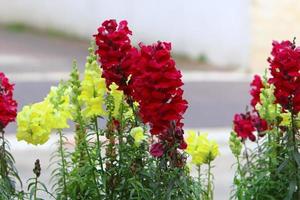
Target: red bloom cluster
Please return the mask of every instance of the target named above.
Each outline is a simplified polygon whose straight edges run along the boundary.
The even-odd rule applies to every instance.
[[[251,87],[250,93],[252,97],[251,102],[251,106],[252,106],[255,111],[256,109],[255,107],[257,103],[260,103],[260,93],[262,88],[264,87],[260,76],[256,75],[255,75],[253,80],[250,85]]]
[[[133,60],[132,58],[132,54],[136,53],[136,49],[131,46],[131,42],[128,36],[132,34],[127,25],[127,21],[121,21],[118,25],[116,20],[108,20],[103,22],[101,27],[98,29],[98,33],[94,35],[97,47],[99,48],[94,52],[98,55],[103,71],[103,76],[106,80],[108,86],[113,82],[117,84],[120,90],[123,90],[126,94],[129,92],[127,86],[126,82],[129,75],[128,72],[129,72],[128,67],[130,67]]]
[[[176,69],[174,60],[171,58],[170,53],[171,47],[170,43],[159,42],[156,44],[147,46],[140,44],[141,50],[139,59],[137,59],[136,67],[133,68],[132,77],[130,85],[133,90],[133,99],[137,101],[140,105],[140,114],[144,123],[149,123],[151,127],[151,133],[155,135],[165,133],[170,127],[170,122],[174,121],[178,127],[182,128],[183,124],[181,122],[182,116],[187,108],[187,101],[182,98],[183,91],[180,87],[184,84],[181,80],[181,73]]]
[[[139,113],[143,122],[149,124],[153,135],[157,135],[161,141],[153,146],[151,151],[154,156],[161,156],[161,152],[165,152],[161,140],[168,146],[175,146],[183,149],[187,147],[183,137],[182,122],[183,115],[187,108],[187,101],[183,99],[183,91],[180,87],[183,85],[181,72],[176,69],[175,63],[170,54],[172,44],[164,42],[159,42],[150,46],[139,44],[140,50],[131,46],[129,36],[132,32],[128,29],[126,21],[120,21],[119,26],[115,20],[108,20],[103,23],[95,37],[98,48],[96,52],[102,65],[103,71],[103,76],[109,85],[114,81],[124,93],[128,96],[128,100],[133,100],[139,102]]]
[[[278,103],[285,109],[289,110],[294,113],[298,113],[300,110],[300,48],[295,46],[292,42],[288,41],[284,41],[280,43],[276,42],[273,42],[273,48],[271,54],[274,57],[267,60],[270,62],[270,69],[272,77],[270,79],[270,83],[274,84],[275,88],[274,94],[276,98],[277,103]]]
[[[139,58],[136,60],[135,67],[131,68],[131,72],[132,76],[130,82],[130,86],[133,92],[133,99],[139,103],[140,107],[139,113],[143,122],[145,123],[149,123],[152,135],[158,135],[159,138],[167,144],[167,149],[175,145],[179,145],[178,147],[182,149],[186,148],[186,144],[183,137],[183,132],[182,128],[183,124],[181,121],[183,117],[182,117],[187,108],[187,101],[183,99],[183,91],[180,87],[184,84],[181,79],[182,75],[175,67],[175,63],[170,54],[171,44],[164,42],[160,42],[147,46],[140,43],[140,51]],[[162,148],[162,144],[154,144],[151,152],[153,156],[161,156]]]
[[[6,127],[9,123],[15,120],[17,113],[17,103],[13,98],[13,93],[14,85],[10,84],[8,79],[1,71],[0,73],[0,129],[2,129]]]
[[[262,137],[262,132],[263,132],[268,129],[268,126],[266,121],[262,119],[255,113],[253,113],[247,112],[246,114],[240,113],[242,114],[237,114],[234,116],[234,120],[233,122],[234,126],[233,128],[234,130],[237,134],[240,137],[244,140],[246,140],[248,137],[251,141],[255,141],[256,140],[256,136],[254,134],[255,131],[257,131],[260,137],[261,135]]]

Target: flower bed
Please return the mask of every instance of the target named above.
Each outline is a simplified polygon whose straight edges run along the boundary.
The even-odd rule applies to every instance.
[[[189,104],[183,97],[182,76],[171,56],[171,44],[160,41],[151,45],[140,44],[135,48],[130,41],[131,32],[126,21],[106,20],[98,29],[88,53],[83,77],[81,78],[75,62],[68,80],[50,88],[50,92],[43,101],[24,106],[17,114],[17,103],[13,97],[14,86],[2,72],[0,72],[0,177],[0,199],[40,199],[41,192],[49,199],[69,200],[120,199],[149,199],[210,200],[214,198],[213,188],[213,160],[220,154],[217,143],[208,139],[207,134],[201,134],[195,131],[184,131],[183,116]],[[251,200],[256,199],[300,199],[300,156],[299,152],[300,102],[300,47],[296,47],[295,41],[273,42],[272,56],[268,59],[270,67],[263,77],[256,75],[250,85],[251,105],[245,112],[234,115],[232,130],[229,140],[229,146],[236,160],[231,199]],[[54,169],[51,175],[52,189],[48,188],[40,181],[41,167],[38,158],[34,164],[33,175],[24,185],[20,179],[4,132],[7,125],[16,120],[18,125],[16,136],[19,141],[23,140],[32,145],[44,145],[55,132],[58,136],[57,147],[53,152],[51,160]],[[72,130],[75,142],[73,148],[66,148],[67,140],[65,129]],[[197,177],[191,176],[191,170],[196,170]]]
[[[230,147],[236,159],[236,173],[234,179],[234,189],[231,197],[238,199],[300,199],[300,181],[299,126],[299,76],[300,48],[295,46],[295,41],[284,41],[282,42],[273,42],[272,56],[268,60],[270,64],[269,73],[267,71],[263,77],[256,75],[251,85],[251,89],[250,93],[252,97],[251,104],[251,109],[245,112],[247,113],[235,114],[233,124],[233,131],[230,138]],[[255,144],[255,148],[247,148],[248,140]],[[243,148],[245,155],[240,155]]]
[[[50,199],[207,199],[213,199],[213,189],[212,162],[219,153],[218,146],[215,142],[207,139],[207,135],[200,135],[193,131],[188,132],[185,141],[182,118],[189,104],[183,97],[181,74],[171,56],[171,44],[166,42],[160,42],[150,45],[140,43],[138,47],[132,46],[130,40],[131,32],[125,20],[118,23],[114,20],[107,20],[98,29],[98,33],[94,35],[95,42],[90,46],[82,80],[75,62],[69,80],[62,82],[57,86],[51,87],[50,91],[43,101],[24,106],[20,112],[16,113],[16,103],[13,99],[13,87],[2,73],[0,77],[2,101],[1,102],[0,128],[3,133],[1,139],[1,150],[0,169],[1,174],[0,199],[40,199],[39,195],[43,192]],[[8,123],[16,119],[17,123],[17,139],[35,145],[42,145],[49,141],[52,133],[57,133],[59,139],[51,159],[55,169],[52,173],[52,189],[47,188],[39,180],[41,172],[40,161],[34,163],[33,178],[29,180],[27,186],[23,186],[14,165],[14,161],[9,151],[9,147],[5,138],[4,129]],[[73,128],[75,142],[73,150],[66,148],[67,139],[64,133],[64,129]],[[186,161],[190,154],[192,163],[198,170],[198,177],[192,177]]]

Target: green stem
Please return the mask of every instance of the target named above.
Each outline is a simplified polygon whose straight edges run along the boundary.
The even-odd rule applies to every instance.
[[[201,164],[197,165],[198,179],[198,184],[200,187],[200,191],[201,191],[202,185],[201,187],[202,183],[201,185],[201,165],[199,165]],[[202,197],[201,192],[200,192],[199,196],[200,195],[199,199],[201,199],[201,195]]]
[[[119,166],[122,166],[122,155],[123,139],[123,133],[122,135],[123,127],[123,113],[124,107],[123,100],[124,102],[124,98],[123,96],[120,110],[120,127],[118,129],[118,135],[119,145],[118,145],[119,147],[118,152],[119,150],[118,154],[119,152]]]
[[[244,175],[241,169],[241,165],[240,160],[238,156],[236,156],[236,158],[238,166],[237,165],[238,172],[240,179],[241,187],[239,184],[238,187],[239,189],[240,187],[242,188],[238,190],[238,199],[243,199],[243,192],[245,191],[244,186]]]
[[[295,122],[295,116],[292,112],[291,120],[292,128],[291,134],[292,132],[292,139],[293,150],[294,152],[292,153],[297,155],[295,156],[299,156],[299,152],[296,138],[297,131],[298,133],[297,128]],[[297,199],[300,199],[300,186],[299,173],[300,173],[299,171],[299,167],[297,162],[294,158],[294,163],[296,171],[296,175],[297,189]]]
[[[1,132],[1,138],[2,142],[1,151],[1,174],[2,178],[6,178],[7,176],[7,170],[5,158],[6,156],[5,149],[5,145],[4,130],[2,129],[0,130]]]
[[[134,118],[135,125],[137,128],[138,124],[138,121],[137,112],[134,106],[134,104],[132,98],[128,96],[129,100],[129,104],[132,110]]]
[[[213,194],[211,190],[212,190],[211,181],[211,162],[209,162],[208,165],[208,175],[207,173],[208,178],[207,189],[207,194],[208,200],[212,200],[213,198]]]
[[[37,200],[37,186],[38,182],[38,178],[36,175],[35,180],[35,187],[34,196],[34,200]]]
[[[61,159],[63,175],[62,177],[63,179],[63,186],[64,186],[63,190],[65,197],[66,200],[68,196],[67,190],[66,177],[67,170],[66,172],[66,163],[64,151],[63,136],[62,132],[59,128],[58,132],[59,134],[59,148]]]
[[[97,146],[98,156],[99,162],[101,169],[102,174],[104,174],[104,170],[102,158],[101,152],[102,145],[99,144],[101,144],[100,139],[99,133],[98,122],[97,118],[96,116],[94,120],[95,126],[95,130],[97,142]]]
[[[88,159],[90,166],[94,166],[93,164],[91,156],[88,148],[88,144],[86,139],[86,135],[84,134],[84,137],[82,142],[84,143],[79,145],[84,145],[84,148],[87,154],[88,158]],[[92,172],[94,184],[97,186],[97,189],[96,189],[98,197],[97,199],[101,199],[101,196],[98,188],[99,188],[95,172],[95,170],[93,170],[93,173]],[[81,114],[78,115],[78,119],[80,130],[83,133],[85,133],[83,120]],[[96,167],[92,168],[94,169]],[[79,108],[78,110],[80,110]]]
[[[246,171],[249,171],[250,167],[250,162],[249,158],[248,149],[244,140],[243,142],[245,149],[245,153],[247,164],[248,170]]]

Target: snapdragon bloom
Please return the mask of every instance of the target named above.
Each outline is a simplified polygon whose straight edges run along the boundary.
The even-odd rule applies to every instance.
[[[151,134],[156,135],[162,140],[167,141],[171,145],[178,143],[180,148],[187,148],[183,138],[182,124],[183,115],[186,110],[188,105],[187,101],[183,99],[183,91],[180,87],[184,84],[181,79],[182,76],[180,71],[176,69],[174,60],[170,56],[171,44],[164,42],[158,42],[158,43],[151,45],[140,44],[140,54],[134,67],[131,68],[131,72],[132,76],[130,82],[130,86],[133,92],[133,99],[139,103],[140,107],[139,113],[143,122],[149,124],[151,129]]]
[[[99,59],[103,72],[102,76],[105,78],[107,87],[113,83],[113,82],[118,85],[119,89],[124,91],[125,95],[129,93],[127,85],[127,81],[129,76],[128,69],[131,65],[131,63],[136,52],[135,48],[131,46],[131,42],[129,37],[132,33],[129,29],[127,25],[127,21],[122,21],[118,24],[115,20],[107,20],[102,23],[102,26],[98,28],[98,33],[94,35],[97,47],[97,49],[95,52]]]
[[[256,139],[255,135],[252,133],[255,131],[255,127],[253,126],[251,117],[250,113],[245,113],[247,114],[240,113],[242,114],[235,114],[233,123],[234,125],[234,130],[237,134],[238,136],[244,140],[246,140],[248,137],[251,141],[255,141]]]
[[[252,106],[255,111],[256,109],[255,107],[257,103],[260,103],[260,97],[261,89],[264,87],[260,76],[259,75],[255,75],[253,80],[250,85],[251,87],[250,94],[252,97],[251,102],[251,106]]]
[[[8,79],[4,74],[5,73],[0,72],[0,130],[5,128],[9,123],[15,121],[15,120],[17,113],[17,102],[13,99],[13,95],[14,85],[10,83]]]
[[[255,130],[258,134],[258,136],[263,136],[264,134],[262,133],[268,129],[268,125],[266,121],[265,120],[260,118],[258,114],[255,112],[252,113],[248,112],[247,113],[235,114],[233,122],[233,128],[237,135],[239,137],[243,140],[250,139],[251,141],[255,141],[256,140],[256,136],[254,134]]]
[[[276,98],[276,102],[280,104],[283,108],[292,112],[296,114],[300,111],[300,78],[299,80],[300,74],[300,48],[295,46],[295,44],[289,41],[284,41],[280,43],[275,41],[273,43],[273,48],[271,53],[272,57],[268,59],[270,66],[270,71],[272,76],[270,79],[270,83],[274,84],[275,88],[274,94]]]
[[[183,99],[183,91],[180,87],[183,85],[181,72],[176,69],[175,63],[170,54],[171,48],[171,43],[161,42],[151,45],[140,44],[139,49],[132,47],[129,37],[131,34],[126,21],[122,21],[118,24],[115,20],[106,20],[98,30],[98,34],[94,35],[97,47],[96,53],[103,70],[103,76],[106,80],[107,86],[114,82],[118,86],[118,90],[122,90],[126,97],[127,102],[131,105],[136,101],[139,105],[138,113],[143,123],[149,124],[151,134],[156,135],[159,139],[158,143],[154,144],[151,149],[151,154],[158,157],[165,153],[169,153],[171,157],[177,157],[177,153],[167,151],[170,149],[185,149],[187,145],[184,140],[182,126],[183,115],[187,108],[187,101]]]
[[[188,147],[186,151],[192,158],[192,163],[199,166],[203,164],[208,164],[211,162],[220,154],[218,144],[213,140],[209,140],[207,134],[198,134],[194,131],[190,130],[192,131],[188,131],[187,138]]]

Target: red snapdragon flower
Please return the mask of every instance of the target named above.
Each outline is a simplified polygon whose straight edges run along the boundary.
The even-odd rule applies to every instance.
[[[9,83],[9,81],[7,77],[1,72],[0,73],[0,129],[2,129],[6,127],[10,122],[15,121],[15,120],[17,113],[17,102],[13,99],[13,95],[14,85]]]
[[[102,23],[102,26],[98,28],[98,33],[94,35],[96,43],[98,49],[94,52],[99,56],[99,61],[103,70],[102,76],[106,79],[107,87],[113,82],[118,85],[120,90],[123,90],[125,94],[129,93],[127,85],[127,81],[129,74],[129,70],[128,69],[131,65],[134,59],[133,59],[138,50],[131,46],[131,42],[129,37],[132,33],[127,25],[127,21],[121,21],[118,25],[116,20],[107,20]]]
[[[261,118],[257,112],[253,112],[255,113],[252,113],[251,117],[253,126],[254,126],[259,135],[260,136],[264,136],[263,132],[269,129],[267,128],[269,127],[267,121]]]
[[[270,65],[270,69],[272,77],[270,79],[270,83],[274,84],[275,88],[274,94],[276,98],[277,103],[279,103],[283,108],[292,112],[296,114],[300,111],[300,48],[295,46],[296,45],[289,41],[284,41],[280,43],[275,41],[273,43],[273,48],[271,53],[272,57],[268,59]]]
[[[255,130],[258,134],[258,136],[264,136],[264,130],[265,132],[268,128],[268,125],[266,121],[263,119],[261,119],[259,115],[255,112],[252,113],[248,112],[246,114],[240,113],[242,114],[235,114],[233,122],[233,128],[234,130],[237,134],[240,137],[244,140],[248,139],[248,137],[251,141],[255,141],[256,140],[256,136],[254,134]]]
[[[234,130],[237,134],[240,137],[244,140],[246,140],[248,137],[251,141],[255,141],[256,139],[255,135],[252,133],[255,131],[255,127],[253,126],[251,117],[250,113],[242,114],[242,113],[240,114],[235,114],[233,123],[234,125]]]
[[[255,75],[253,80],[250,85],[251,87],[250,94],[252,97],[251,102],[251,106],[252,106],[255,111],[256,109],[255,107],[257,103],[260,103],[260,97],[261,89],[264,87],[263,84],[261,77],[259,75]]]
[[[180,87],[184,84],[181,79],[182,76],[180,71],[176,69],[174,60],[170,56],[171,44],[164,42],[159,42],[148,46],[140,44],[140,49],[141,47],[139,58],[136,60],[135,67],[131,68],[131,72],[132,76],[129,84],[133,92],[133,99],[139,103],[140,107],[139,113],[144,123],[149,123],[151,130],[150,130],[153,135],[158,135],[163,140],[169,141],[171,137],[173,142],[178,139],[179,141],[180,147],[185,148],[183,137],[179,138],[175,136],[174,131],[176,127],[182,130],[183,123],[180,121],[183,119],[183,115],[187,108],[187,101],[183,99],[183,91]],[[175,125],[172,133],[170,133],[170,129],[173,122]]]
[[[134,101],[139,102],[139,109],[138,113],[143,123],[150,125],[150,133],[158,136],[159,141],[151,147],[150,153],[154,156],[159,157],[166,153],[171,153],[174,158],[179,156],[176,148],[185,149],[187,145],[184,140],[182,126],[183,115],[187,108],[187,101],[183,99],[183,91],[180,87],[183,85],[181,72],[176,69],[175,63],[170,54],[172,44],[164,42],[159,42],[150,46],[139,44],[140,50],[131,46],[129,36],[132,32],[128,29],[126,21],[121,21],[118,25],[115,20],[109,20],[104,22],[98,30],[98,34],[94,35],[98,49],[96,51],[103,70],[103,75],[108,85],[114,82],[120,87],[118,89],[123,91],[127,96],[127,100],[130,105]],[[174,149],[174,152],[167,152],[170,149]]]

